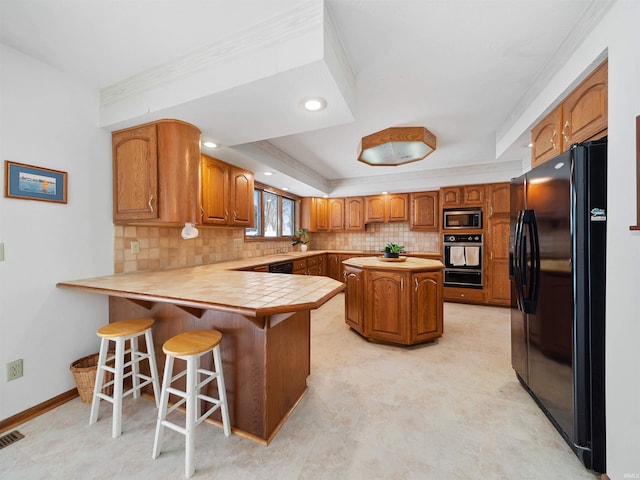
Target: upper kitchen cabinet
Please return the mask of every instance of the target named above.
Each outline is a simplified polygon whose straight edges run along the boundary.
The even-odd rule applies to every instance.
[[[556,156],[562,152],[563,145],[561,136],[562,124],[562,110],[560,106],[550,113],[532,129],[532,166],[536,166]]]
[[[606,129],[608,124],[608,64],[606,61],[588,77],[566,98],[562,105],[563,128],[562,133],[565,146],[564,150],[568,149],[570,145],[592,139]]]
[[[198,218],[199,192],[200,140],[200,130],[194,126],[178,120],[162,120],[113,132],[112,137],[113,169],[113,223],[173,224],[196,223]]]
[[[440,189],[440,196],[443,208],[473,206],[480,206],[485,204],[485,185],[466,185],[464,186],[444,187]]]
[[[252,173],[236,167],[209,156],[202,154],[201,171],[202,223],[206,225],[232,226],[253,227],[253,200],[254,178]]]
[[[438,214],[439,206],[439,193],[437,191],[410,193],[410,207],[411,211],[410,218],[410,230],[419,231],[437,231],[439,228]]]
[[[349,197],[345,199],[345,230],[350,231],[365,231],[364,216],[364,199],[361,197]]]
[[[329,207],[329,231],[341,231],[345,230],[345,202],[344,198],[333,198],[328,201]]]
[[[608,64],[606,60],[563,100],[561,104],[538,123],[531,131],[532,139],[532,168],[549,160],[569,149],[572,144],[600,138],[606,134],[608,123]]]
[[[314,232],[329,231],[328,203],[329,205],[328,199],[324,198],[310,197],[303,197],[301,200],[300,216],[301,228],[305,228],[310,232]]]
[[[489,217],[500,216],[510,216],[510,182],[504,182],[502,183],[490,184],[487,186],[488,192],[488,203]]]
[[[405,193],[401,194],[389,194],[364,197],[365,205],[365,223],[376,223],[399,222],[407,221],[409,216],[408,194]]]

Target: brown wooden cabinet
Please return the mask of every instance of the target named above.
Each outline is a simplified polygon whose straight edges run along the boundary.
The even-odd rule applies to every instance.
[[[328,199],[315,197],[302,197],[300,205],[300,224],[301,228],[305,228],[310,232],[328,231],[329,227],[328,206]]]
[[[198,213],[199,199],[200,131],[195,126],[176,120],[162,120],[113,132],[112,137],[113,169],[113,223],[154,223],[171,224],[196,223],[199,217]]]
[[[503,183],[491,184],[487,186],[489,199],[488,203],[489,215],[485,239],[485,270],[486,302],[491,305],[504,306],[510,306],[511,294],[511,287],[508,270],[509,266],[510,205],[510,183]]]
[[[608,123],[608,62],[606,61],[595,70],[551,112],[532,128],[532,168],[569,149],[572,144],[599,138],[606,135]]]
[[[436,191],[420,192],[410,194],[410,206],[411,212],[409,229],[416,231],[437,231],[439,228],[439,193]]]
[[[329,231],[341,231],[345,230],[345,203],[344,198],[331,198],[329,201]]]
[[[440,189],[441,208],[450,208],[472,206],[484,206],[486,193],[485,192],[485,185],[467,185],[461,186],[444,187]]]
[[[360,334],[364,333],[364,274],[362,270],[354,267],[344,266],[345,294],[345,320],[348,325]]]
[[[364,231],[365,227],[364,220],[364,201],[363,197],[349,197],[345,199],[345,221],[344,219],[345,230],[350,231]]]
[[[327,256],[327,276],[335,280],[343,281],[342,272],[342,267],[341,263],[340,254],[334,253],[328,253]]]
[[[305,258],[300,258],[302,259],[297,259],[293,261],[293,274],[303,275],[307,275],[308,274],[307,267],[307,259]]]
[[[562,111],[561,107],[557,107],[535,126],[532,130],[532,166],[536,166],[556,156],[562,152],[563,144],[561,135],[562,125]]]
[[[201,222],[206,225],[236,226],[253,227],[253,211],[254,205],[253,200],[254,178],[252,173],[228,164],[210,156],[202,155],[201,168],[201,188],[202,210]]]
[[[409,215],[408,194],[402,193],[400,194],[389,194],[373,196],[368,196],[364,197],[365,205],[365,214],[364,223],[376,223],[399,222],[408,221]]]
[[[344,266],[345,296],[345,322],[356,331],[365,337],[373,340],[408,345],[434,340],[443,335],[442,270],[430,271],[391,270],[362,267],[352,264]]]

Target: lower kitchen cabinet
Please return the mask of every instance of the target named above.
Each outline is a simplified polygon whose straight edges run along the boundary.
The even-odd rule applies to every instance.
[[[444,287],[443,292],[443,297],[444,301],[451,301],[463,303],[468,303],[481,304],[485,303],[485,291],[482,289],[452,287]]]
[[[354,330],[368,339],[403,345],[410,345],[434,340],[443,335],[443,320],[442,271],[438,267],[428,266],[422,271],[408,268],[404,271],[400,268],[394,270],[370,268],[367,264],[368,258],[361,259],[352,259],[352,263],[344,266],[345,294],[345,322]]]

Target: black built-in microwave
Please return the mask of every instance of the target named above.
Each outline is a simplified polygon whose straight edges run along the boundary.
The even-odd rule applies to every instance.
[[[443,210],[443,229],[447,230],[454,229],[482,229],[482,208],[465,208],[463,209],[447,209]]]

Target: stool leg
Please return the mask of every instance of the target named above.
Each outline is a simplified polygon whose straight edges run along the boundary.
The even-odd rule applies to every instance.
[[[97,395],[101,392],[104,379],[104,370],[102,367],[106,364],[106,360],[108,353],[108,346],[109,340],[105,338],[102,338],[100,348],[95,385],[94,386],[94,391],[90,416],[90,425],[96,424],[98,415],[100,398]]]
[[[159,407],[160,391],[157,364],[155,354],[154,346],[151,329],[148,329],[145,333],[145,340],[147,352],[149,356],[150,374],[152,378],[152,383],[154,394],[154,398],[157,408]]]
[[[173,366],[173,357],[167,354],[166,359],[163,380],[159,402],[160,404],[158,411],[155,435],[152,454],[152,458],[155,459],[159,456],[162,440],[163,431],[164,427],[162,423],[166,418],[167,414],[169,393],[168,392],[171,382]]]
[[[140,361],[138,342],[137,335],[129,339],[130,345],[130,358],[132,377],[133,398],[137,400],[140,396],[140,377],[139,379],[140,370],[139,365]]]
[[[122,406],[123,384],[124,356],[124,338],[116,338],[115,341],[116,347],[115,370],[114,380],[115,378],[113,397],[113,410],[112,433],[112,438],[118,438],[121,434],[121,424]]]
[[[213,350],[214,367],[217,374],[218,397],[221,403],[221,411],[224,433],[228,437],[231,432],[229,414],[227,398],[221,359],[220,347],[218,344]]]
[[[197,413],[198,391],[197,387],[198,381],[198,374],[197,372],[199,360],[198,356],[187,357],[186,391],[187,390],[186,406],[185,441],[186,448],[185,453],[185,477],[191,477],[194,473],[195,469],[194,462],[195,438],[195,428],[197,419],[196,417]]]

